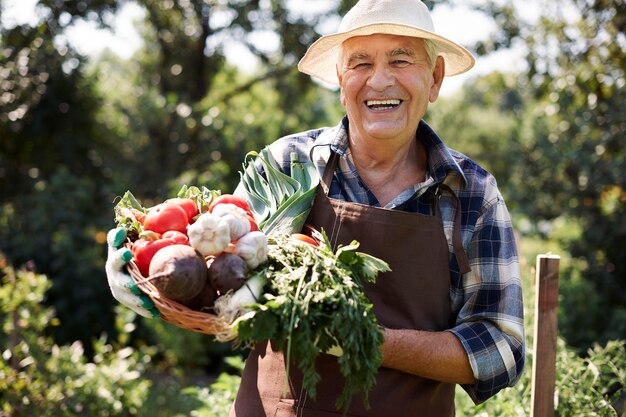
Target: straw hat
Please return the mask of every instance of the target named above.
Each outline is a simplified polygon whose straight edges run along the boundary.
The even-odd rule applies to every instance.
[[[427,7],[421,0],[360,0],[343,18],[337,33],[322,37],[312,44],[298,64],[298,70],[331,84],[338,84],[336,73],[337,57],[342,43],[351,37],[375,34],[388,34],[423,38],[432,40],[436,45],[438,54],[444,58],[446,66],[445,76],[452,76],[466,72],[474,65],[475,59],[469,51],[456,43],[434,33],[434,26]]]

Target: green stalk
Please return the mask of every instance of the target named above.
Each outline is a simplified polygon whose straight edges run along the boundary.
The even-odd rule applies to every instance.
[[[291,310],[291,314],[289,328],[287,338],[286,368],[286,373],[283,392],[283,396],[286,396],[287,392],[289,375],[290,369],[291,356],[292,336],[294,327],[297,302],[303,285],[306,273],[300,275],[300,277],[294,298],[293,305]]]
[[[267,234],[288,234],[301,231],[312,205],[319,179],[317,171],[312,161],[300,162],[296,152],[291,154],[290,169],[292,175],[286,175],[279,170],[276,161],[267,147],[260,152],[249,152],[244,162],[243,170],[240,174],[241,180],[237,193],[249,202],[251,210],[260,230]],[[260,174],[255,162],[262,166],[265,176]]]

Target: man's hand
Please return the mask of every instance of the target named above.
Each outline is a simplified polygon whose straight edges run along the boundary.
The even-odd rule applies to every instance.
[[[108,255],[105,267],[108,281],[112,295],[118,301],[143,317],[152,318],[159,317],[159,312],[150,298],[139,289],[124,267],[133,258],[130,250],[122,246],[126,238],[126,231],[122,228],[117,228],[109,231],[107,235]]]

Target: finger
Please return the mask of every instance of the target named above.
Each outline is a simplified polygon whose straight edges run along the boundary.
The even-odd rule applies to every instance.
[[[147,318],[151,318],[155,317],[152,311],[148,308],[144,307],[144,303],[142,299],[134,294],[123,291],[112,291],[115,298],[122,304],[134,311],[138,314],[142,316]]]
[[[138,295],[134,293],[129,289],[130,285],[126,282],[119,285],[110,285],[111,292],[114,298],[120,303],[141,315],[148,318],[156,318],[160,317],[159,311],[149,297],[144,294]],[[133,280],[127,276],[125,277],[129,280]]]
[[[160,313],[153,301],[153,300],[140,289],[132,278],[126,275],[127,280],[121,284],[125,289],[127,294],[133,294],[139,299],[133,303],[137,305],[146,310],[150,311],[152,318],[160,317]]]
[[[121,271],[126,264],[132,259],[132,253],[128,248],[114,249],[110,247],[105,267],[107,271],[107,273],[117,271]]]
[[[107,234],[107,242],[110,247],[117,248],[121,247],[126,239],[127,234],[125,228],[116,228],[110,230]]]
[[[139,297],[141,301],[141,307],[143,308],[150,313],[150,316],[146,316],[144,317],[153,318],[158,318],[161,316],[159,311],[152,300],[148,296],[144,295],[143,295]]]

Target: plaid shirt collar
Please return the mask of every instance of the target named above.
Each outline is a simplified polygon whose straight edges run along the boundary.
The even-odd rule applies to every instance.
[[[421,120],[416,131],[416,136],[417,140],[421,140],[426,149],[428,164],[428,168],[427,177],[431,177],[429,182],[436,183],[443,182],[447,175],[452,172],[458,174],[462,179],[463,187],[468,182],[461,168],[451,153],[449,149],[432,129],[424,120]],[[325,166],[329,158],[331,150],[342,157],[348,157],[350,152],[348,136],[349,128],[349,122],[347,116],[345,116],[335,127],[323,131],[317,138],[311,150],[311,160],[316,162],[320,166]]]

